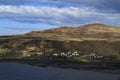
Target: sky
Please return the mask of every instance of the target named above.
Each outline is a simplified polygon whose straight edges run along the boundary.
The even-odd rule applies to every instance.
[[[53,28],[61,26],[75,26],[73,27],[79,26],[85,24],[97,23],[101,23],[114,26],[120,26],[120,0],[0,0],[0,35],[10,35],[23,34],[32,31],[38,31]]]

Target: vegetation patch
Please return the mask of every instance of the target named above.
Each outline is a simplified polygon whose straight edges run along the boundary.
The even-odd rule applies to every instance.
[[[92,60],[88,57],[76,57],[78,56],[70,58],[75,61],[77,61],[88,62]]]
[[[0,49],[0,54],[4,54],[8,52],[8,50],[4,49]]]

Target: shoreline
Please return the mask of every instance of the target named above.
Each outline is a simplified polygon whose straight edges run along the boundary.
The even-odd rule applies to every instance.
[[[19,63],[26,64],[34,66],[45,67],[51,67],[66,68],[76,69],[87,70],[120,70],[120,62],[80,62],[76,61],[62,60],[49,60],[45,59],[47,60],[33,59],[0,59],[0,62],[15,62]]]

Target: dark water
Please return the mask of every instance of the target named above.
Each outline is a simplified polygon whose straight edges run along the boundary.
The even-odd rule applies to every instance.
[[[120,74],[103,73],[99,72],[91,71],[78,70],[68,69],[55,68],[49,67],[41,68],[43,67],[32,66],[24,64],[15,63],[9,62],[0,62],[0,80],[120,80]]]

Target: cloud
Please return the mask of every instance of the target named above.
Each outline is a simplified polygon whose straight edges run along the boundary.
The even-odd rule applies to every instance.
[[[85,7],[77,8],[78,7],[63,8],[51,7],[35,6],[0,6],[0,19],[7,19],[20,22],[25,23],[45,23],[55,25],[70,25],[85,24],[87,21],[87,23],[100,22],[105,23],[103,22],[110,23],[119,24],[118,22],[120,19],[120,14],[118,13],[105,13],[96,11],[96,9]]]
[[[75,7],[87,6],[97,8],[102,10],[106,9],[104,10],[111,10],[115,12],[120,12],[120,7],[119,3],[120,5],[120,0],[0,0],[0,3],[3,4],[14,5],[12,4],[16,5],[21,4],[32,3],[43,4],[41,3],[52,4],[56,4],[56,6],[61,6],[59,5],[63,6],[61,5],[67,5]]]

